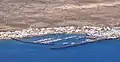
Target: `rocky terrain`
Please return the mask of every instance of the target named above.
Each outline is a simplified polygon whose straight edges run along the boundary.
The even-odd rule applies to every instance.
[[[81,27],[82,26],[88,25],[89,26],[120,26],[120,0],[0,0],[0,28],[3,29],[19,29],[31,27],[35,27],[39,28],[44,27],[64,26],[69,25],[76,25]]]

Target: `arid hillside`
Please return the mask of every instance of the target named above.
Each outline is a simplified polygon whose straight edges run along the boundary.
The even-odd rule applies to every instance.
[[[60,26],[73,25],[82,26],[86,25],[95,26],[120,26],[120,0],[0,0],[0,28],[5,29],[11,28],[10,29],[16,28],[20,28],[37,27],[47,27]]]

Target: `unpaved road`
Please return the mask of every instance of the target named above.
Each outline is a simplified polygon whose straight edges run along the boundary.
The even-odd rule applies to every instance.
[[[72,25],[85,26],[83,25],[98,26],[120,26],[120,0],[0,0],[0,28],[6,29],[11,28],[9,29],[16,28],[14,29],[19,28],[38,27],[48,27],[59,26]]]

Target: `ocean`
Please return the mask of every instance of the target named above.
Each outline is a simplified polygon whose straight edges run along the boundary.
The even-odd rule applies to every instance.
[[[113,40],[105,40],[98,42],[88,44],[75,47],[73,47],[65,49],[53,50],[49,49],[50,47],[54,47],[53,46],[49,45],[43,45],[33,44],[23,43],[13,40],[0,40],[0,62],[120,62],[120,39],[115,39]],[[25,41],[29,41],[31,42],[37,40],[48,38],[60,39],[64,39],[62,40],[58,41],[55,46],[58,45],[56,46],[60,46],[64,45],[61,43],[65,42],[69,42],[68,43],[80,41],[85,40],[83,39],[82,39],[77,38],[81,36],[82,35],[75,34],[61,34],[57,35],[52,35],[37,37],[29,38],[21,39]],[[72,37],[68,39],[65,39],[67,37]],[[84,36],[83,34],[82,36]]]

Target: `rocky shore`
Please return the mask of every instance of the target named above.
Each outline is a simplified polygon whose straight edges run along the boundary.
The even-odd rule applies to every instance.
[[[100,27],[86,26],[81,27],[81,28],[77,26],[65,26],[63,27],[58,27],[44,28],[29,28],[20,30],[6,31],[1,31],[0,34],[0,39],[4,39],[19,38],[23,38],[28,37],[39,36],[51,34],[87,34],[89,37],[94,38],[107,38],[105,39],[109,38],[107,39],[112,38],[119,38],[120,36],[120,27]]]

